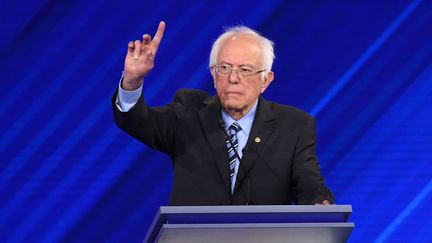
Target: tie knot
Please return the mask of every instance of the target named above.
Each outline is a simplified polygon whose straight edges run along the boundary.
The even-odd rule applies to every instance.
[[[235,133],[236,133],[241,130],[242,130],[239,124],[235,122],[229,127],[229,130],[234,132]]]

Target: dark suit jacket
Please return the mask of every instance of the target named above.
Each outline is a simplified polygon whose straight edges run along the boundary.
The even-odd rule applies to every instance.
[[[230,191],[229,170],[224,133],[218,125],[221,118],[221,106],[217,96],[212,97],[203,91],[191,90],[181,90],[176,93],[173,102],[163,107],[155,108],[147,107],[142,95],[134,107],[128,112],[120,112],[115,105],[116,93],[113,98],[113,109],[115,122],[124,131],[140,141],[157,150],[167,153],[173,161],[174,173],[174,183],[169,205],[220,205],[243,204],[247,201],[257,204],[313,204],[321,202],[326,199],[333,203],[333,197],[320,174],[319,164],[315,154],[316,140],[314,119],[306,113],[293,107],[269,102],[260,96],[256,114],[245,150],[241,161],[234,191],[232,195]]]

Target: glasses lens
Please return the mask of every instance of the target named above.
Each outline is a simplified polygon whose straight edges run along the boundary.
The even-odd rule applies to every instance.
[[[232,69],[233,68],[227,65],[220,65],[219,68],[220,73],[224,75],[226,75],[230,73]]]
[[[239,71],[241,76],[246,77],[250,76],[255,72],[251,69],[247,68],[240,68]]]

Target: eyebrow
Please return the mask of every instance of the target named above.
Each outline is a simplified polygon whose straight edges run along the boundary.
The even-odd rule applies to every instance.
[[[247,66],[252,68],[255,69],[257,68],[253,65],[249,64],[241,64],[237,66],[239,67],[243,67]],[[225,65],[235,66],[233,64],[226,62],[221,62],[221,64],[227,64]]]

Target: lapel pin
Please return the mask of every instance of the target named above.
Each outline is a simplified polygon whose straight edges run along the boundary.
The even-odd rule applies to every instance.
[[[253,140],[257,143],[260,143],[261,142],[261,138],[259,137],[257,137]]]

